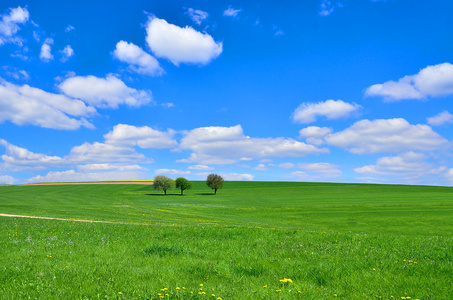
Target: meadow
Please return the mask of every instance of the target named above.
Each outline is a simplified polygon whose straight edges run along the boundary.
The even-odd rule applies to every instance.
[[[453,299],[453,187],[356,184],[265,182],[225,182],[224,188],[215,194],[202,182],[194,182],[194,189],[186,191],[182,197],[176,189],[165,196],[151,186],[122,184],[112,185],[4,186],[0,186],[0,213],[68,219],[59,220],[0,217],[0,299],[338,299]],[[75,220],[88,220],[105,222],[80,222]]]

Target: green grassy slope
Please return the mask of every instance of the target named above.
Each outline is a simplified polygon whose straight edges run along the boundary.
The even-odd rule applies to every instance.
[[[132,224],[110,224],[0,217],[0,299],[284,299],[450,299],[453,294],[453,189],[442,187],[305,183],[229,182],[215,197],[203,182],[195,182],[194,189],[181,196],[175,191],[166,196],[147,185],[0,186],[0,213],[123,222]],[[280,282],[288,277],[293,282]]]

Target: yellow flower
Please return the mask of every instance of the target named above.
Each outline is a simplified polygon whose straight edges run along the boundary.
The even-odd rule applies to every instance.
[[[212,294],[213,297],[215,297],[215,294]]]
[[[276,292],[281,292],[281,290],[276,290]]]
[[[203,285],[204,284],[200,284],[201,288]]]
[[[217,297],[217,300],[222,300],[222,298],[221,297]]]
[[[176,290],[179,290],[181,288],[177,287],[176,286]]]
[[[337,294],[333,294],[335,298],[336,296],[337,298]]]
[[[118,294],[122,294],[122,292],[118,292]]]
[[[263,288],[267,288],[267,285],[264,285]]]

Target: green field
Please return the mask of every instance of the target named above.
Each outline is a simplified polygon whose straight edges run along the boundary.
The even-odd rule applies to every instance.
[[[215,195],[203,182],[195,182],[193,189],[180,196],[178,191],[171,191],[169,196],[144,185],[0,186],[0,213],[68,219],[58,220],[0,217],[0,299],[413,299],[453,299],[453,187],[315,183],[253,182],[226,182],[224,188]],[[81,222],[71,220],[105,221],[107,223]]]

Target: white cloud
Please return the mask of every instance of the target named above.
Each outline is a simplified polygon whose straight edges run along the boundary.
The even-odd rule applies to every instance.
[[[165,20],[151,17],[146,27],[147,36],[146,40],[150,48],[157,57],[165,58],[169,60],[177,66],[182,63],[206,65],[211,61],[219,56],[222,52],[222,42],[215,42],[213,38],[209,34],[199,32],[188,26],[182,28],[172,24],[167,23]]]
[[[87,142],[81,145],[73,147],[70,152],[65,158],[69,163],[76,164],[82,163],[86,164],[99,163],[125,163],[148,162],[143,154],[138,153],[131,147],[108,144],[98,142],[90,143]]]
[[[375,165],[369,165],[354,169],[355,172],[362,175],[369,176],[377,181],[390,180],[395,183],[418,184],[422,183],[427,184],[442,184],[440,177],[448,177],[447,169],[444,167],[436,167],[434,163],[429,161],[427,156],[424,154],[411,151],[397,156],[379,158]]]
[[[255,167],[252,169],[260,171],[268,170],[269,169],[265,166],[267,165],[260,163],[262,164],[259,164]]]
[[[147,53],[139,47],[132,43],[129,43],[125,41],[121,41],[116,44],[116,47],[113,53],[114,57],[121,61],[130,64],[129,68],[134,72],[141,74],[156,76],[163,75],[164,71],[159,64],[159,62],[152,56]]]
[[[65,29],[65,31],[66,33],[71,31],[75,30],[75,27],[71,25],[68,25]]]
[[[298,180],[312,181],[325,180],[337,178],[341,176],[342,172],[337,168],[339,166],[328,163],[298,163],[296,167],[304,171],[296,171],[286,175],[286,177],[291,178],[295,178]]]
[[[240,125],[229,127],[207,127],[197,128],[185,133],[180,145],[181,149],[194,151],[189,159],[181,160],[178,162],[196,162],[206,164],[227,164],[250,160],[257,158],[288,157],[300,157],[312,154],[327,153],[328,149],[320,149],[310,145],[287,138],[251,138],[244,135]]]
[[[48,156],[44,154],[34,153],[24,148],[8,143],[6,140],[0,139],[0,145],[5,148],[5,153],[0,157],[3,161],[3,167],[13,171],[18,171],[26,169],[43,169],[47,167],[51,167],[60,166],[64,164],[64,160],[60,157],[56,156]]]
[[[2,185],[6,185],[4,184],[9,185],[13,184],[17,181],[16,180],[14,177],[7,175],[1,175],[0,178],[0,184]]]
[[[190,171],[186,171],[171,169],[158,169],[157,171],[156,169],[154,173],[157,175],[163,174],[172,175],[188,175],[192,173]]]
[[[214,170],[214,168],[206,165],[195,165],[193,166],[189,166],[188,169],[197,170]]]
[[[62,55],[60,61],[65,62],[71,57],[74,55],[74,51],[70,45],[66,45],[64,49],[60,51]]]
[[[350,117],[353,113],[357,113],[361,106],[354,103],[354,104],[347,103],[341,100],[327,100],[327,101],[315,103],[303,103],[296,109],[292,115],[293,120],[298,123],[310,123],[316,121],[317,116],[323,116],[330,120],[334,119],[338,119]]]
[[[304,128],[299,131],[299,134],[301,138],[306,138],[306,142],[313,145],[319,146],[323,144],[324,142],[323,138],[329,134],[333,131],[332,129],[327,127],[310,126],[305,128]]]
[[[366,89],[365,96],[370,97],[377,96],[381,96],[390,101],[395,101],[405,99],[423,99],[429,97],[439,97],[453,94],[453,65],[449,63],[443,63],[438,65],[428,66],[421,70],[418,74],[405,76],[397,81],[388,81],[382,84],[376,84],[371,86]]]
[[[48,62],[54,58],[51,52],[51,46],[53,43],[54,42],[52,38],[46,38],[46,39],[41,47],[40,56],[39,56],[42,61],[47,62]]]
[[[170,130],[166,132],[162,132],[151,128],[147,126],[139,127],[123,124],[119,124],[115,126],[112,131],[104,135],[105,140],[107,144],[137,146],[144,148],[169,149],[175,147],[177,144],[176,140],[173,137],[175,133],[174,131]]]
[[[16,8],[9,8],[5,14],[1,15],[0,26],[0,46],[6,43],[13,43],[18,45],[22,45],[22,38],[15,36],[20,29],[21,28],[17,25],[26,23],[29,19],[29,13],[27,9],[19,6]]]
[[[77,166],[78,170],[87,171],[108,171],[112,170],[121,171],[146,171],[147,169],[140,166],[136,164],[132,165],[121,165],[110,163],[106,163],[98,164],[100,163],[96,163],[92,164],[80,165]]]
[[[362,120],[355,123],[350,127],[340,132],[328,135],[325,139],[328,144],[346,149],[352,153],[358,154],[379,153],[394,153],[412,151],[432,151],[437,150],[449,143],[445,139],[435,132],[429,126],[420,124],[414,125],[409,124],[405,119],[397,118],[395,119],[380,119],[371,121],[367,120]]]
[[[199,25],[201,25],[201,23],[210,15],[206,12],[201,10],[190,8],[188,8],[186,14],[188,14],[193,21],[194,22]]]
[[[320,7],[319,15],[324,16],[328,16],[333,13],[334,9],[334,5],[332,5],[331,1],[327,0],[321,0]]]
[[[286,163],[282,163],[278,165],[280,168],[287,169],[294,168],[295,166],[295,164],[293,163],[288,162]]]
[[[249,174],[228,173],[224,173],[222,172],[218,174],[224,178],[224,180],[233,181],[252,181],[254,177],[253,175]]]
[[[130,106],[138,107],[152,102],[151,91],[137,90],[126,86],[123,81],[111,74],[108,74],[105,79],[96,77],[91,75],[87,76],[77,76],[69,78],[62,82],[59,86],[60,90],[65,94],[71,97],[80,99],[85,102],[96,107],[105,108],[118,108],[118,105],[122,104],[126,104]]]
[[[146,174],[143,172],[123,172],[119,171],[97,172],[78,172],[74,170],[68,170],[66,171],[52,171],[48,173],[44,176],[38,175],[33,177],[28,180],[28,182],[60,182],[83,181],[106,181],[129,180],[140,180],[145,179]]]
[[[25,85],[20,86],[9,83],[5,81],[0,81],[0,122],[9,121],[17,125],[33,125],[47,128],[71,130],[77,129],[83,126],[93,129],[93,125],[84,119],[84,117],[89,117],[97,112],[93,107],[87,106],[81,101],[69,98],[63,95],[49,93],[42,90]],[[68,117],[70,116],[79,117],[80,119]]]
[[[224,16],[231,17],[236,17],[241,11],[242,13],[242,9],[235,9],[230,5],[223,13]]]
[[[435,126],[439,126],[448,123],[453,123],[453,115],[451,114],[447,111],[443,111],[435,116],[428,118],[427,120],[429,124]]]

